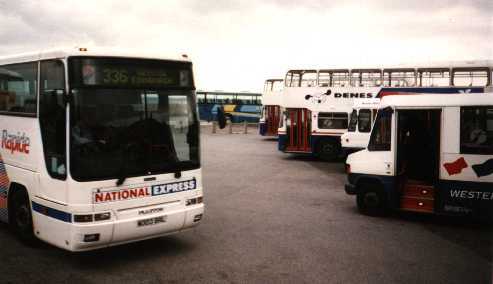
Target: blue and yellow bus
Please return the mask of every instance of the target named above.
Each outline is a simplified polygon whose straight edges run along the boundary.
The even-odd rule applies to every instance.
[[[205,121],[212,121],[216,119],[217,111],[218,107],[223,107],[226,115],[231,121],[235,123],[244,121],[251,122],[258,122],[261,112],[261,93],[239,92],[209,91],[197,91],[197,98],[200,120]]]

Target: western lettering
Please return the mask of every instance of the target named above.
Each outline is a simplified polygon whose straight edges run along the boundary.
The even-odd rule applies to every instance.
[[[451,197],[455,198],[459,197],[460,193],[460,191],[458,190],[451,190],[450,193],[451,193]]]

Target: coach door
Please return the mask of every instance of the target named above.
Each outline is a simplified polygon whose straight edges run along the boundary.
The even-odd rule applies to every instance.
[[[311,122],[311,112],[306,109],[287,109],[287,130],[288,138],[287,151],[296,152],[311,152],[310,142]]]
[[[266,120],[267,126],[267,135],[277,135],[278,130],[279,126],[280,116],[280,107],[278,106],[266,106],[266,112],[267,122]]]
[[[401,209],[409,211],[425,212],[434,213],[435,195],[435,187],[438,181],[439,175],[440,142],[441,120],[441,109],[427,109],[423,110],[415,109],[413,110],[398,110],[397,137],[397,168],[398,178],[401,189]]]

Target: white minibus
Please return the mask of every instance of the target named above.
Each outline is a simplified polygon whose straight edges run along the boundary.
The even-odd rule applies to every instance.
[[[376,117],[377,110],[381,99],[363,99],[355,101],[352,112],[350,116],[347,132],[341,136],[341,144],[344,155],[347,155],[353,152],[361,150],[367,146],[371,130],[371,127]]]
[[[347,193],[356,195],[357,205],[361,212],[371,215],[379,215],[389,208],[424,213],[473,216],[483,218],[492,218],[493,208],[493,93],[482,94],[389,96],[382,99],[367,149],[349,155],[346,162],[348,181],[345,187]]]

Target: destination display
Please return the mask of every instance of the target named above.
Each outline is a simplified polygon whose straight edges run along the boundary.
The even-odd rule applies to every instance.
[[[106,87],[129,88],[184,88],[193,86],[191,71],[191,64],[186,62],[173,62],[161,60],[130,59],[118,58],[75,58],[71,60],[72,78],[72,84],[81,87]]]

